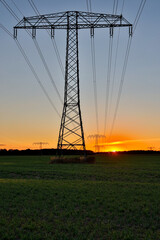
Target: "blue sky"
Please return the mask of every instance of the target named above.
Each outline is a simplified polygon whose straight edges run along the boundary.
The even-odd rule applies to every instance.
[[[152,1],[147,0],[143,11],[135,32],[132,43],[121,99],[112,138],[113,141],[133,139],[156,139],[150,142],[145,141],[143,148],[147,148],[149,146],[158,147],[160,135],[160,128],[159,124],[160,116],[160,96],[159,92],[160,88],[160,31],[159,27],[160,17],[160,1],[156,0]],[[60,119],[54,111],[40,88],[18,49],[14,41],[0,28],[0,59],[1,63],[0,68],[0,79],[1,83],[0,94],[1,98],[0,105],[0,143],[3,143],[13,148],[22,148],[33,147],[32,143],[36,141],[45,141],[50,143],[49,147],[56,147],[57,140],[60,122]],[[81,30],[79,34],[80,76],[81,104],[85,136],[96,133],[95,109],[94,102],[91,59],[90,32],[86,30]],[[99,123],[100,133],[103,134],[104,124],[104,114],[108,52],[109,35],[107,30],[95,30],[96,63],[97,77]],[[18,32],[18,39],[25,50],[28,56],[35,68],[48,93],[61,113],[62,107],[50,82],[35,48],[33,41],[23,29]],[[37,31],[37,38],[57,86],[63,98],[64,82],[50,38],[44,30]],[[67,1],[33,0],[41,14],[70,10],[87,11],[86,1],[70,0]],[[128,37],[128,29],[121,31],[120,38],[115,85],[113,96],[113,100],[108,121],[107,130],[109,132],[112,119],[117,91],[124,60],[124,56]],[[126,0],[124,6],[123,15],[129,22],[133,23],[141,1],[139,0]],[[13,29],[17,22],[0,2],[0,22],[12,33]],[[112,13],[113,9],[113,1],[92,0],[92,12]],[[56,30],[55,37],[63,64],[64,66],[65,56],[66,32]],[[35,15],[27,0],[13,0],[26,17]],[[21,19],[22,17],[11,0],[6,1]],[[117,36],[117,32],[115,29],[113,51],[114,57]],[[119,0],[119,6],[117,14],[121,12],[122,1]]]

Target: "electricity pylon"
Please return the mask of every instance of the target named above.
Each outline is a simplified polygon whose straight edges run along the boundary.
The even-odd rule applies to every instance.
[[[47,142],[37,142],[33,143],[35,145],[39,145],[40,150],[42,150],[42,146],[48,144]]]
[[[113,35],[113,29],[116,27],[128,27],[130,37],[132,34],[132,25],[121,15],[115,15],[98,13],[86,12],[72,11],[63,12],[50,14],[41,15],[30,17],[24,17],[14,28],[14,38],[17,38],[17,29],[32,29],[32,37],[35,38],[36,36],[36,29],[50,29],[52,39],[54,36],[55,29],[63,29],[67,30],[66,56],[65,75],[65,79],[64,102],[63,109],[59,134],[57,149],[81,149],[85,150],[85,143],[83,127],[81,114],[80,103],[79,73],[79,62],[78,39],[78,29],[90,29],[91,37],[94,37],[94,28],[109,28],[111,38]]]
[[[107,137],[105,135],[95,134],[93,135],[89,135],[88,138],[93,139],[95,139],[95,152],[99,152],[100,150],[99,141],[98,140],[103,138],[104,139]]]

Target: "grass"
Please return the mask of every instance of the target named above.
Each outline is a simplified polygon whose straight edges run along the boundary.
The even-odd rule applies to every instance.
[[[110,240],[139,240],[143,239],[148,240],[159,240],[160,238],[160,167],[160,156],[136,155],[120,155],[116,154],[107,157],[103,156],[96,156],[96,164],[57,164],[49,165],[49,156],[33,157],[0,157],[0,240],[35,240],[44,239],[49,240],[53,239],[62,240],[87,240],[99,239]]]

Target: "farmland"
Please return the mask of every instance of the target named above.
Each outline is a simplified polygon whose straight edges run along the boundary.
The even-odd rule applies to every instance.
[[[82,240],[88,239],[127,240],[145,239],[148,240],[160,240],[160,219],[159,215],[160,211],[160,155],[127,155],[118,153],[107,156],[96,156],[96,164],[49,164],[50,159],[49,156],[0,156],[0,240],[7,240],[16,239],[25,240],[51,239]]]

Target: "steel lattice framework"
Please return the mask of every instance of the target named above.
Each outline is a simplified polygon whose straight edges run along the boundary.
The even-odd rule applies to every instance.
[[[67,31],[66,57],[65,76],[64,104],[63,109],[60,128],[57,149],[81,149],[85,150],[85,144],[83,127],[81,114],[80,103],[79,75],[79,69],[78,36],[78,29],[90,29],[91,38],[93,37],[95,28],[110,28],[110,36],[113,36],[113,29],[116,27],[128,27],[130,37],[132,34],[132,25],[121,15],[115,15],[98,13],[94,13],[74,11],[67,11],[58,13],[41,15],[37,16],[29,17],[24,17],[14,28],[14,37],[17,38],[17,29],[32,29],[32,37],[35,38],[36,36],[36,29],[49,29],[51,32],[51,37],[55,37],[54,36],[55,29],[66,29]]]

